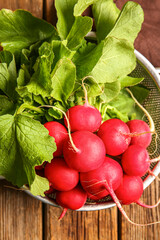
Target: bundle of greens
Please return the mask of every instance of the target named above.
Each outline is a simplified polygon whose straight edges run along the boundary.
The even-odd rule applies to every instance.
[[[33,195],[44,195],[44,191],[49,190],[49,181],[46,179],[35,174],[35,166],[40,165],[45,161],[50,162],[53,157],[53,152],[56,151],[56,145],[53,138],[48,135],[48,130],[42,125],[47,121],[62,121],[63,115],[58,109],[65,111],[73,105],[83,104],[84,94],[82,86],[82,81],[84,81],[88,94],[90,104],[98,108],[101,113],[104,120],[111,118],[118,118],[126,122],[131,119],[142,117],[140,110],[137,109],[133,100],[128,93],[125,88],[131,86],[135,90],[134,86],[141,82],[144,78],[134,78],[129,75],[136,68],[136,58],[134,52],[134,41],[141,28],[144,16],[142,8],[137,3],[131,2],[127,2],[120,12],[112,0],[67,0],[69,1],[56,0],[55,5],[57,12],[58,19],[56,28],[45,21],[32,16],[29,12],[22,10],[13,11],[5,9],[0,10],[0,42],[3,49],[0,53],[0,171],[0,175],[3,175],[6,179],[19,187],[28,184]],[[96,27],[96,38],[92,38],[87,34],[92,30],[93,18],[86,16],[81,16],[85,9],[91,5]],[[146,90],[139,86],[135,86],[141,89],[141,95],[147,96]],[[59,109],[46,108],[45,105],[55,106]]]

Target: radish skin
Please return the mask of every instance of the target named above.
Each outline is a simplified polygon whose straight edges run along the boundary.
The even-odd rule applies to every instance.
[[[71,136],[72,140],[77,148],[80,150],[77,153],[73,148],[69,138],[64,143],[63,149],[63,153],[65,160],[69,167],[74,169],[80,172],[87,172],[95,169],[101,166],[102,165],[105,158],[106,150],[105,152],[105,147],[103,141],[96,135],[88,131],[77,131],[71,134]]]
[[[92,171],[91,171],[84,173],[80,173],[80,181],[82,186],[92,199],[97,200],[103,198],[109,194],[108,188],[107,190],[105,184],[107,180],[109,184],[114,190],[120,185],[122,177],[123,177],[123,172],[121,167],[119,163],[112,159],[108,157],[106,157],[103,164],[98,168]]]
[[[44,170],[45,176],[49,181],[52,185],[53,188],[60,191],[67,191],[72,189],[78,184],[79,180],[79,174],[76,170],[69,168],[63,158],[55,158],[50,162],[52,163],[47,163]]]
[[[82,188],[80,185],[76,186],[76,187],[69,191],[65,191],[57,192],[56,195],[56,201],[60,206],[64,208],[59,218],[60,221],[64,216],[67,210],[67,209],[76,210],[82,207],[85,203],[87,199],[87,194]]]
[[[127,125],[127,124],[122,121],[118,119],[108,119],[110,120],[106,120],[100,127],[97,133],[97,135],[101,138],[105,145],[106,149],[106,153],[112,156],[117,156],[125,152],[129,145],[131,140],[131,137],[126,135],[130,133],[130,131]],[[126,134],[123,134],[124,133]]]

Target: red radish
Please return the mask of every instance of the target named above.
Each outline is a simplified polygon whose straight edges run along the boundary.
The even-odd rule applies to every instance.
[[[131,134],[133,133],[134,134],[131,139],[131,143],[132,145],[134,144],[139,145],[146,148],[150,145],[152,138],[150,129],[149,125],[145,122],[141,120],[135,119],[136,120],[132,120],[128,122],[127,123],[127,124],[130,130]],[[143,133],[140,135],[138,134]],[[137,133],[137,137],[136,135]]]
[[[60,217],[59,218],[60,221],[64,216],[67,210],[67,209],[76,210],[82,207],[85,203],[87,199],[87,193],[83,190],[81,186],[78,185],[73,189],[69,191],[65,191],[57,192],[56,195],[56,201],[59,205],[63,207],[64,209]]]
[[[53,154],[54,157],[62,156],[63,150],[62,150],[63,148],[63,144],[65,139],[68,138],[68,134],[67,130],[63,125],[58,122],[54,121],[49,121],[51,122],[46,122],[44,125],[47,129],[49,131],[49,135],[53,137],[54,137],[56,145],[57,145],[57,149]]]
[[[150,163],[149,155],[146,149],[145,148],[138,145],[130,145],[123,155],[121,160],[122,166],[124,171],[127,175],[138,176],[142,177],[147,171],[149,169]]]
[[[81,105],[74,106],[67,110],[66,115],[68,119],[70,124],[71,132],[79,131],[80,130],[84,130],[88,131],[93,132],[97,131],[101,124],[102,118],[100,113],[98,109],[94,107],[89,104],[87,95],[87,91],[84,85],[84,81],[89,77],[87,75],[82,81],[82,86],[84,91],[85,97],[85,103],[83,106]],[[66,118],[65,116],[64,121],[65,124],[68,128],[68,121],[67,123]]]
[[[154,205],[147,205],[143,203],[139,200],[143,192],[143,183],[142,179],[138,176],[129,176],[125,174],[124,175],[120,185],[115,191],[115,193],[121,203],[122,204],[127,205],[133,203],[133,202],[136,203],[141,206],[148,208],[152,208],[158,206],[158,205],[160,202],[159,201]]]
[[[92,132],[93,132],[97,131],[100,126],[102,119],[100,112],[94,107],[90,105],[86,104],[82,105],[77,105],[70,108],[66,113],[67,117],[68,117],[71,129],[71,132],[74,132],[80,130],[86,130]],[[68,127],[66,119],[64,117],[64,122],[67,127]]]
[[[96,135],[88,131],[79,131],[72,133],[71,136],[73,142],[77,149],[77,152],[73,147],[69,137],[68,140],[64,142],[63,151],[64,156],[65,160],[70,168],[72,168],[80,172],[87,172],[97,168],[101,166],[105,158],[105,147],[103,141]]]
[[[97,200],[102,198],[108,195],[109,193],[108,188],[106,188],[106,183],[107,181],[109,185],[114,191],[120,185],[122,177],[123,177],[123,172],[121,167],[119,163],[112,159],[108,157],[106,157],[103,164],[98,168],[92,171],[91,171],[84,173],[80,173],[80,181],[83,188],[89,193],[89,197],[92,199]]]
[[[124,175],[121,182],[120,186],[115,190],[115,193],[119,200],[120,200],[121,204],[126,204],[124,205],[130,204],[137,201],[141,196],[143,192],[143,183],[142,179],[138,176],[129,176],[125,174]]]
[[[69,168],[63,158],[55,158],[50,162],[52,163],[47,163],[44,170],[45,174],[45,176],[49,181],[52,185],[54,189],[61,191],[67,191],[72,189],[78,184],[79,180],[79,174],[76,170]]]
[[[131,140],[130,136],[127,135],[125,135],[130,133],[129,129],[126,123],[118,119],[111,119],[107,120],[101,125],[97,134],[103,141],[105,145],[106,149],[106,153],[110,155],[115,156],[122,154],[127,149],[129,145]],[[124,133],[126,134],[123,134]]]

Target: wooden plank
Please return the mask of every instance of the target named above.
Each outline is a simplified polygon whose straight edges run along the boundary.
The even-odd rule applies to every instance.
[[[117,217],[117,209],[116,207],[109,209],[99,211],[85,212],[78,212],[69,210],[61,221],[57,221],[58,217],[59,217],[62,210],[59,208],[45,205],[45,217],[44,221],[45,225],[44,232],[44,240],[101,240],[118,240]]]
[[[44,19],[46,20],[55,26],[56,26],[57,19],[56,10],[54,4],[55,1],[53,0],[44,0]]]
[[[19,190],[15,190],[8,187],[7,188],[8,184],[6,181],[0,181],[0,239],[3,240],[38,240],[42,240],[43,231],[42,230],[42,204],[40,201],[36,200],[25,193]]]
[[[33,12],[31,13],[37,17],[42,18],[43,16],[43,0],[1,0],[0,3],[0,9],[5,8],[11,9],[14,10],[19,9],[23,9]]]
[[[157,224],[149,226],[142,227],[138,226],[134,226],[126,221],[122,215],[121,220],[121,226],[120,239],[123,240],[129,240],[127,239],[138,240],[136,239],[144,240],[148,239],[159,240],[160,238],[160,224]],[[131,204],[130,206],[125,206],[124,208],[127,214],[134,222],[139,223],[147,223],[151,222],[160,221],[160,206],[157,207],[153,209],[146,209],[135,204]],[[155,204],[156,201],[158,201],[160,191],[160,183],[156,180],[146,189],[145,190],[142,197],[141,196],[141,201],[147,204]]]

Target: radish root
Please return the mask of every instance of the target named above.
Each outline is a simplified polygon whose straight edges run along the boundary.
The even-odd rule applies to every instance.
[[[132,224],[138,226],[147,226],[160,223],[160,221],[150,223],[142,224],[136,223],[131,220],[126,213],[123,208],[122,205],[121,205],[119,200],[113,190],[106,181],[105,186],[106,186],[106,190],[108,190],[111,196],[119,209],[125,218]]]

